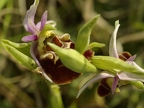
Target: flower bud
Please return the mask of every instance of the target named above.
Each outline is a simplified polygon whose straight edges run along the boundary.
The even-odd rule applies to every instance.
[[[61,61],[63,64],[64,65],[68,68],[78,73],[87,72],[96,72],[96,67],[89,62],[84,56],[75,50],[73,49],[65,48],[61,48],[56,45],[51,43],[47,43],[56,53],[59,57]]]

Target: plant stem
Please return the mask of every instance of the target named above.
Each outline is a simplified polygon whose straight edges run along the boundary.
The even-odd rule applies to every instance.
[[[51,87],[51,101],[50,99],[51,103],[51,108],[64,108],[63,103],[61,96],[60,87],[57,85],[51,85],[50,89]]]

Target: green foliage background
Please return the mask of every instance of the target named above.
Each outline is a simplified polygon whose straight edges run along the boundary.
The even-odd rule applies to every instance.
[[[105,43],[106,47],[99,49],[95,49],[96,54],[108,55],[108,45],[110,37],[114,29],[114,22],[119,19],[121,25],[118,33],[117,46],[120,52],[124,51],[128,51],[132,54],[137,54],[136,62],[142,67],[144,68],[144,5],[143,7],[144,1],[142,0],[83,0],[41,0],[37,11],[36,18],[35,22],[39,21],[43,12],[48,9],[48,19],[56,21],[57,25],[57,29],[65,33],[69,33],[74,41],[75,41],[78,31],[84,22],[88,21],[96,15],[101,13],[101,16],[98,20],[96,25],[93,30],[91,36],[91,41],[95,41]],[[50,83],[41,77],[37,75],[26,69],[17,63],[6,51],[0,43],[0,108],[53,108],[57,107],[57,102],[55,102],[56,95],[57,91],[53,90]],[[88,77],[92,76],[84,75],[79,78],[68,85],[60,86],[60,90],[62,97],[64,108],[124,108],[140,108],[144,107],[144,91],[136,88],[130,85],[125,86],[121,88],[121,94],[114,94],[104,98],[98,97],[97,93],[96,95],[97,84],[94,84],[85,90],[78,99],[75,98],[79,86],[86,81]],[[26,10],[33,4],[34,0],[1,0],[0,5],[0,39],[7,39],[16,42],[21,42],[21,38],[27,34],[23,26],[23,20],[25,16]]]

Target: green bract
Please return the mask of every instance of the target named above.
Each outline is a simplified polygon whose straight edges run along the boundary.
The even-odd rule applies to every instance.
[[[70,69],[74,71],[79,73],[92,72],[96,72],[96,67],[89,62],[83,55],[76,51],[77,50],[71,49],[61,48],[56,45],[51,43],[47,43],[56,53],[59,57],[64,66],[65,66]]]
[[[87,48],[89,44],[90,40],[90,36],[92,29],[94,26],[97,20],[100,15],[97,15],[97,16],[93,18],[93,19],[89,21],[85,24],[84,24],[80,30],[79,30],[76,42],[75,47],[75,51],[76,49],[79,53],[83,54],[84,52]]]
[[[30,48],[29,49],[30,45],[26,43],[16,43],[6,40],[2,40],[2,44],[7,51],[21,64],[27,68],[27,69],[32,70],[36,68],[36,66],[35,62],[30,56],[29,52]]]
[[[144,74],[143,72],[139,72],[141,71],[139,70],[133,66],[118,58],[116,58],[108,56],[93,56],[91,60],[92,62],[91,63],[96,66],[96,67],[100,69],[107,70],[114,72],[115,72],[115,75],[117,71],[115,71],[115,69],[123,71],[129,72],[133,73],[132,72],[136,74],[141,74],[139,73]]]

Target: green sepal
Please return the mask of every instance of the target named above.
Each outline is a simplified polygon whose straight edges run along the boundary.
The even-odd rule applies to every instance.
[[[30,51],[29,44],[21,43],[16,43],[6,40],[2,40],[2,44],[4,47],[16,60],[18,62],[27,68],[27,69],[32,70],[36,68],[37,67],[34,60],[29,56],[27,55],[31,55],[27,52],[29,51],[30,53]],[[29,48],[29,49],[25,49],[28,48]],[[26,53],[23,53],[24,52]]]
[[[86,23],[82,26],[78,33],[77,40],[76,38],[75,51],[76,49],[79,53],[83,54],[88,46],[90,41],[90,35],[93,28],[97,20],[100,15],[98,15]]]
[[[90,61],[89,61],[81,54],[75,50],[74,49],[66,48],[62,48],[54,44],[50,43],[47,44],[56,52],[56,53],[59,57],[64,66],[65,66],[70,69],[78,73],[92,72],[96,72],[97,70],[95,66],[90,63]]]
[[[129,81],[130,83],[139,89],[144,89],[144,84],[140,81]]]
[[[87,49],[91,49],[95,47],[100,48],[104,47],[106,45],[101,43],[95,42],[93,42],[89,44],[87,48]]]
[[[122,71],[130,72],[136,74],[144,74],[143,72],[139,72],[141,71],[139,70],[133,66],[120,59],[108,56],[93,56],[91,60],[91,63],[94,65],[98,68],[103,70],[107,70],[111,72],[114,72],[115,75],[118,71],[119,69],[120,73]]]

